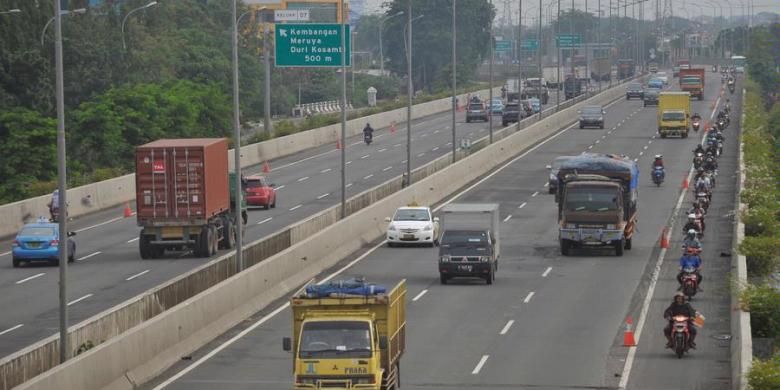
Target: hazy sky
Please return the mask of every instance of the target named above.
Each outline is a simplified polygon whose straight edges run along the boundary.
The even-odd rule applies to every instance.
[[[726,0],[673,0],[675,16],[688,17],[694,17],[703,14],[710,16],[712,15],[711,3],[720,3],[723,7],[724,16],[728,16],[729,12]],[[752,0],[755,11],[755,13],[764,12],[772,12],[780,14],[780,1],[774,0]],[[365,0],[365,5],[366,13],[375,13],[381,11],[381,5],[388,0]],[[747,4],[747,0],[727,0],[734,6],[733,10],[734,16],[742,15],[742,9],[741,4]],[[655,0],[651,0],[646,3],[645,14],[646,19],[654,19]],[[504,0],[492,0],[498,12],[497,18],[501,18],[502,14]],[[524,0],[524,7],[527,3],[529,9],[537,9],[538,0]],[[598,0],[588,0],[588,7],[589,11],[595,14],[595,7]],[[575,8],[584,9],[585,0],[575,0]],[[520,0],[510,0],[512,10],[517,10]],[[601,0],[602,9],[606,10],[610,0]],[[564,0],[561,4],[571,5],[571,0]],[[543,6],[550,3],[552,0],[542,0]],[[428,1],[426,0],[413,0],[416,1]],[[458,0],[461,1],[473,1],[471,0]],[[612,0],[614,4],[618,0]],[[629,16],[631,12],[629,8]]]

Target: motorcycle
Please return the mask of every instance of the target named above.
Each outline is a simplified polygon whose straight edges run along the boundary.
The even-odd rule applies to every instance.
[[[695,169],[697,169],[701,167],[703,163],[704,159],[704,157],[702,153],[701,152],[697,152],[695,156],[694,155],[693,164]]]
[[[729,83],[728,87],[730,94],[732,94],[733,95],[735,91],[735,87],[733,83]]]
[[[677,315],[672,317],[672,348],[675,352],[678,358],[682,358],[683,354],[689,351],[690,347],[690,332],[688,326],[689,317],[682,315]]]
[[[718,72],[717,66],[712,66],[712,72],[717,73],[717,70]]]
[[[665,172],[663,167],[657,166],[653,168],[652,177],[653,182],[658,186],[659,186],[663,183],[665,176]]]
[[[682,291],[686,296],[688,300],[691,300],[696,294],[698,290],[698,279],[696,273],[695,274],[696,269],[692,267],[687,267],[683,269],[682,284]]]
[[[697,133],[700,127],[700,121],[698,118],[694,118],[692,122],[692,126],[694,131]]]
[[[364,133],[364,143],[365,141],[366,145],[370,145],[372,141],[373,135],[369,133]]]
[[[54,208],[50,208],[50,221],[54,223],[60,222],[59,221],[59,208],[58,208],[52,207]]]
[[[709,207],[709,197],[707,193],[705,192],[698,192],[696,196],[696,199],[699,203],[704,211],[707,212]]]
[[[722,131],[726,129],[727,125],[727,123],[725,119],[723,118],[721,118],[717,120],[716,124],[719,130]]]

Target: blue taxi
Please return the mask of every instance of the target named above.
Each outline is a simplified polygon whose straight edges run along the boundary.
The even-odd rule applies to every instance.
[[[51,223],[43,218],[37,222],[24,225],[15,238],[12,243],[12,262],[14,267],[19,267],[22,262],[49,262],[55,265],[59,265],[59,261],[58,254],[61,237],[58,224]],[[75,258],[76,244],[70,237],[75,236],[75,232],[70,232],[67,234],[68,256],[68,262],[73,262]]]

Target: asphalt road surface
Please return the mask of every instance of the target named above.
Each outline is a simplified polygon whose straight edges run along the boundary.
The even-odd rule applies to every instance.
[[[170,255],[163,259],[141,260],[138,250],[139,228],[134,217],[122,218],[124,205],[77,219],[70,225],[77,233],[76,262],[68,268],[68,298],[71,324],[75,324],[203,264],[212,259],[194,257],[186,253]],[[340,202],[340,152],[334,143],[269,162],[269,181],[277,185],[277,207],[271,210],[251,209],[244,241],[248,243],[271,234]],[[58,329],[58,267],[42,264],[12,268],[9,237],[0,242],[0,324],[0,356],[4,356],[56,333]],[[364,145],[362,136],[347,138],[347,198],[402,174],[406,169],[406,124],[399,124],[396,132],[390,132],[385,123],[372,123],[376,130],[371,146]],[[451,112],[446,112],[412,121],[412,170],[450,152],[452,147]],[[457,113],[457,139],[468,138],[475,140],[488,134],[488,124],[484,122],[465,123],[465,113]],[[245,169],[245,174],[261,174],[262,166]],[[496,115],[493,121],[494,130],[501,128],[500,116]]]
[[[660,139],[656,132],[656,108],[643,108],[641,102],[619,100],[607,108],[605,130],[569,128],[526,152],[451,198],[457,202],[493,202],[500,203],[502,254],[495,284],[488,286],[481,281],[457,280],[443,286],[438,281],[436,248],[389,248],[381,243],[332,269],[336,271],[352,260],[356,262],[336,278],[361,277],[390,287],[405,277],[408,286],[406,351],[400,363],[403,389],[524,389],[617,389],[621,379],[628,381],[628,389],[730,389],[729,344],[715,338],[729,331],[728,257],[719,257],[719,251],[729,251],[737,137],[738,99],[733,95],[733,123],[726,133],[726,147],[704,239],[704,290],[692,304],[708,318],[704,328],[699,331],[698,348],[680,360],[664,346],[662,313],[675,293],[680,224],[673,232],[672,247],[663,261],[657,285],[650,278],[659,258],[659,232],[683,211],[676,210],[683,177],[689,174],[693,149],[703,133],[694,133],[687,139]],[[568,257],[560,256],[556,221],[557,209],[552,196],[547,194],[547,165],[555,156],[577,154],[584,151],[618,153],[637,159],[640,166],[639,224],[632,248],[622,257],[615,257],[612,251],[579,251]],[[280,300],[194,354],[191,361],[181,362],[145,388],[189,389],[290,389],[292,382],[292,356],[282,350],[281,338],[291,335],[291,313],[284,300]],[[629,314],[638,319],[648,291],[651,297],[644,324],[634,323],[644,327],[636,348],[622,347],[625,319]],[[705,101],[692,101],[693,108],[707,118],[718,95],[720,82],[708,73]],[[664,154],[667,182],[656,188],[648,174],[654,154]],[[634,350],[630,365],[625,365],[629,350]],[[690,205],[691,195],[686,193],[684,207]]]

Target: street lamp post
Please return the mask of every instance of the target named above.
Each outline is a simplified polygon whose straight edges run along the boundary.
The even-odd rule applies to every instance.
[[[134,9],[127,13],[122,22],[121,27],[121,31],[123,50],[127,50],[125,39],[125,26],[128,19],[132,14],[138,11],[146,9],[151,7],[157,5],[157,1],[153,1],[145,5]]]
[[[379,20],[379,37],[380,59],[380,71],[382,76],[384,76],[384,68],[383,45],[383,38],[382,40],[383,28],[384,22],[390,19],[404,14],[405,12],[401,11],[393,15],[388,16]]]
[[[456,121],[457,99],[457,91],[456,54],[456,0],[452,0],[452,125],[451,123],[452,131],[452,163],[456,162],[456,151],[457,147],[456,142]]]
[[[239,101],[239,83],[238,60],[238,31],[237,0],[232,0],[231,8],[232,30],[231,34],[232,42],[232,63],[233,109],[234,150],[235,192],[235,221],[239,224],[236,230],[236,262],[237,272],[243,271],[243,261],[242,257],[243,241],[242,223],[243,221],[241,217],[242,206],[241,165],[240,151],[241,143]]]
[[[81,9],[76,9],[72,11],[66,10],[59,11],[59,15],[63,15],[82,14],[87,12],[86,8],[79,8]],[[58,16],[54,16],[48,20],[43,29],[41,35],[41,45],[44,45],[45,34],[50,24],[56,20]]]
[[[271,135],[273,125],[271,119],[271,63],[270,59],[271,55],[270,42],[270,35],[268,23],[264,23],[263,49],[264,67],[264,131],[267,135]]]
[[[423,17],[425,15],[422,15],[412,18],[412,0],[408,0],[407,21],[406,29],[408,29],[405,40],[407,59],[407,136],[407,143],[406,147],[407,151],[406,168],[406,174],[405,185],[407,186],[411,184],[411,141],[412,117],[412,104],[414,89],[413,91],[412,70],[412,22]]]
[[[539,14],[538,39],[537,55],[538,57],[539,79],[539,89],[540,93],[539,100],[540,106],[538,118],[541,121],[543,113],[542,104],[541,89],[542,85],[541,82],[544,75],[543,69],[542,56],[542,0],[539,0]]]

